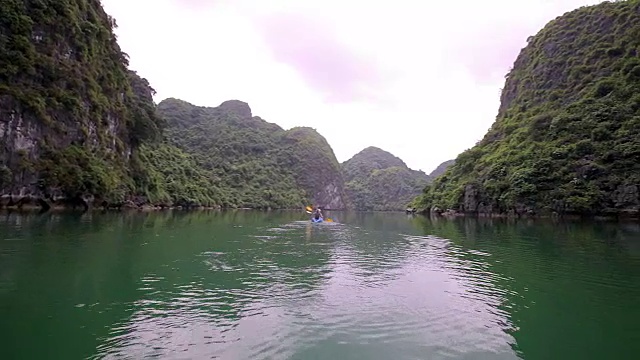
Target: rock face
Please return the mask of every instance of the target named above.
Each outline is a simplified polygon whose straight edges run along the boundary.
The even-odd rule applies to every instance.
[[[251,109],[248,104],[248,103],[237,100],[228,100],[219,105],[219,109],[227,113],[236,115],[239,119],[252,119],[252,113]]]
[[[76,1],[28,2],[3,1],[0,5],[0,34],[12,34],[0,41],[0,164],[0,192],[5,204],[31,198],[62,199],[121,199],[134,187],[126,169],[137,144],[158,134],[160,125],[155,116],[148,83],[127,69],[127,56],[120,50],[112,31],[115,21],[105,13],[97,1]]]
[[[399,158],[377,147],[368,147],[352,157],[341,165],[344,178],[346,182],[346,191],[349,199],[356,210],[404,210],[415,197],[422,192],[423,188],[428,184],[429,178],[424,172],[412,170]]]
[[[440,208],[475,214],[621,214],[637,216],[640,205],[638,194],[640,177],[640,1],[618,1],[580,8],[555,19],[534,36],[528,39],[528,44],[520,53],[506,78],[497,119],[480,143],[461,154],[447,172],[432,183],[418,200],[423,208]]]
[[[316,193],[312,200],[313,203],[317,204],[325,209],[334,210],[343,210],[347,208],[345,200],[345,193],[344,189],[337,184],[327,184],[320,192]]]
[[[214,108],[199,107],[178,99],[167,99],[158,104],[158,111],[168,124],[166,134],[170,142],[182,151],[195,159],[197,165],[211,181],[212,194],[206,195],[220,205],[228,207],[275,208],[298,208],[313,204],[328,209],[342,209],[346,208],[344,185],[337,160],[326,139],[311,128],[296,127],[287,131],[274,124],[252,115],[251,110],[246,103],[236,100],[226,101]]]
[[[439,165],[429,174],[429,178],[434,179],[439,176],[443,174],[448,168],[454,164],[455,164],[455,159],[453,160],[449,160],[444,162]]]
[[[285,140],[280,146],[284,146],[284,154],[293,159],[292,166],[296,181],[307,193],[307,197],[311,203],[326,209],[338,210],[347,208],[345,185],[339,164],[332,149],[324,137],[311,128],[305,127],[295,127],[285,132]]]

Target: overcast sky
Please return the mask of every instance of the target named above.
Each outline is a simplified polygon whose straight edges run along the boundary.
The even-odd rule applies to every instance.
[[[442,162],[453,158],[482,138],[495,119],[504,77],[529,36],[534,35],[550,20],[578,7],[601,2],[596,0],[467,0],[447,1],[401,0],[101,0],[105,10],[116,19],[119,44],[130,57],[130,67],[147,79],[157,91],[156,102],[168,97],[176,97],[200,106],[216,106],[226,100],[236,99],[248,102],[255,115],[288,129],[294,126],[309,126],[318,130],[330,143],[339,161],[343,162],[367,146],[377,146],[400,157],[412,168],[429,172]]]

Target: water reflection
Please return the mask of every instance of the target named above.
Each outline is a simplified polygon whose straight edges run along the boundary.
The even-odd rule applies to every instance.
[[[234,357],[242,352],[270,353],[268,348],[280,351],[287,347],[273,347],[273,337],[266,336],[271,331],[275,337],[289,336],[296,331],[294,324],[283,324],[283,330],[275,326],[289,310],[308,300],[326,277],[329,252],[328,233],[316,232],[312,242],[301,241],[300,231],[306,228],[307,222],[280,223],[276,228],[264,225],[274,221],[266,217],[246,221],[226,219],[224,232],[211,232],[213,240],[208,245],[208,249],[178,263],[173,263],[145,277],[143,286],[137,290],[143,291],[143,298],[135,303],[133,316],[114,328],[101,346],[96,357],[123,355],[150,356],[157,353],[167,356],[185,351],[187,356],[194,357],[215,354]],[[205,241],[203,234],[191,231],[192,235],[198,234],[198,243]],[[161,336],[157,336],[157,329],[166,329]],[[246,339],[234,346],[239,338]],[[261,344],[265,335],[268,343]],[[256,356],[246,353],[251,359]]]
[[[340,256],[331,279],[324,289],[325,301],[318,312],[323,314],[323,319],[336,319],[333,323],[328,322],[325,331],[338,328],[344,329],[330,337],[326,341],[341,344],[345,351],[350,349],[365,352],[369,358],[414,357],[434,357],[443,356],[464,357],[511,358],[515,357],[509,346],[509,337],[496,324],[508,322],[503,313],[491,311],[492,302],[489,296],[481,297],[466,296],[466,291],[478,287],[462,275],[456,257],[452,255],[447,241],[436,237],[407,236],[402,239],[405,246],[404,260],[397,261],[394,253],[388,254],[388,261],[395,264],[392,268],[381,266],[376,274],[378,279],[372,281],[367,275],[354,271],[349,266],[350,261],[357,261],[360,254],[346,249]],[[321,342],[306,354],[325,353],[327,343]],[[378,261],[382,264],[386,258],[381,252]]]
[[[495,287],[505,289],[502,308],[509,312],[513,328],[510,332],[517,339],[514,347],[522,357],[535,359],[558,358],[592,359],[607,358],[629,358],[640,349],[640,334],[637,323],[640,319],[640,312],[635,304],[640,297],[640,229],[637,224],[606,222],[589,223],[576,221],[485,219],[461,218],[457,219],[427,218],[419,217],[411,221],[425,232],[447,238],[471,256],[478,251],[491,255],[484,260],[495,276]]]
[[[395,357],[432,356],[516,358],[510,346],[513,340],[504,330],[509,327],[508,314],[499,309],[504,292],[495,289],[492,276],[483,262],[464,258],[464,252],[443,238],[401,234],[387,226],[373,229],[350,225],[309,226],[308,222],[293,222],[272,226],[255,226],[245,232],[240,230],[217,242],[189,262],[173,266],[172,271],[157,272],[144,278],[144,297],[135,303],[133,314],[125,321],[114,327],[100,347],[96,357],[208,357],[261,359],[280,358],[328,358],[335,356],[373,359]],[[198,275],[183,278],[175,277],[176,272]],[[249,229],[243,222],[239,229]]]
[[[331,213],[340,223],[312,224],[299,212],[201,211],[197,212],[111,213],[12,215],[0,217],[0,336],[8,342],[4,352],[11,358],[247,358],[256,359],[323,358],[358,359],[471,358],[475,359],[626,358],[638,351],[637,300],[640,296],[640,260],[638,224],[622,225],[512,221],[497,219],[432,219],[388,213]]]

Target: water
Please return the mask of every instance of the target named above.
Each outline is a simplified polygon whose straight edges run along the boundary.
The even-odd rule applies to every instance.
[[[332,214],[341,224],[310,224],[297,212],[226,212],[108,213],[23,215],[0,213],[0,347],[3,359],[359,359],[633,359],[640,353],[640,228],[639,224],[598,224],[464,219],[450,220],[381,213]]]

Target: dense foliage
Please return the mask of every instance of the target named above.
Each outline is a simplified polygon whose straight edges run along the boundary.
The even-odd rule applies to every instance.
[[[220,189],[212,183],[210,173],[199,167],[194,158],[180,149],[167,143],[142,145],[132,159],[132,173],[136,181],[136,189],[134,193],[143,197],[141,202],[147,202],[158,205],[178,206],[218,206],[223,203],[220,194]]]
[[[387,152],[376,147],[368,147],[357,154],[342,164],[343,175],[346,183],[347,194],[355,210],[404,210],[411,200],[419,194],[429,181],[429,177],[423,172],[410,169],[402,160]]]
[[[172,144],[191,156],[198,170],[208,179],[210,193],[205,197],[224,207],[279,208],[297,208],[312,203],[315,196],[314,191],[333,179],[341,179],[337,160],[325,139],[310,128],[296,128],[286,131],[278,126],[251,115],[251,111],[247,104],[235,100],[226,102],[215,108],[198,107],[178,99],[166,99],[158,105],[159,114],[167,120],[167,137]]]
[[[0,190],[14,191],[20,188],[35,186],[46,193],[54,191],[70,197],[78,193],[87,193],[107,199],[121,199],[136,187],[128,169],[128,155],[133,147],[141,142],[160,138],[162,123],[156,115],[151,97],[152,90],[146,81],[127,69],[127,55],[120,50],[113,32],[115,21],[104,12],[98,0],[50,0],[28,1],[8,0],[0,2],[0,138],[4,145],[0,149]]]
[[[458,156],[454,165],[427,187],[417,202],[424,208],[452,209],[467,212],[508,213],[542,213],[547,212],[589,214],[616,213],[623,211],[637,211],[640,179],[640,3],[636,1],[620,1],[579,8],[553,20],[536,35],[528,39],[528,46],[522,50],[506,78],[497,119],[482,141]]]

